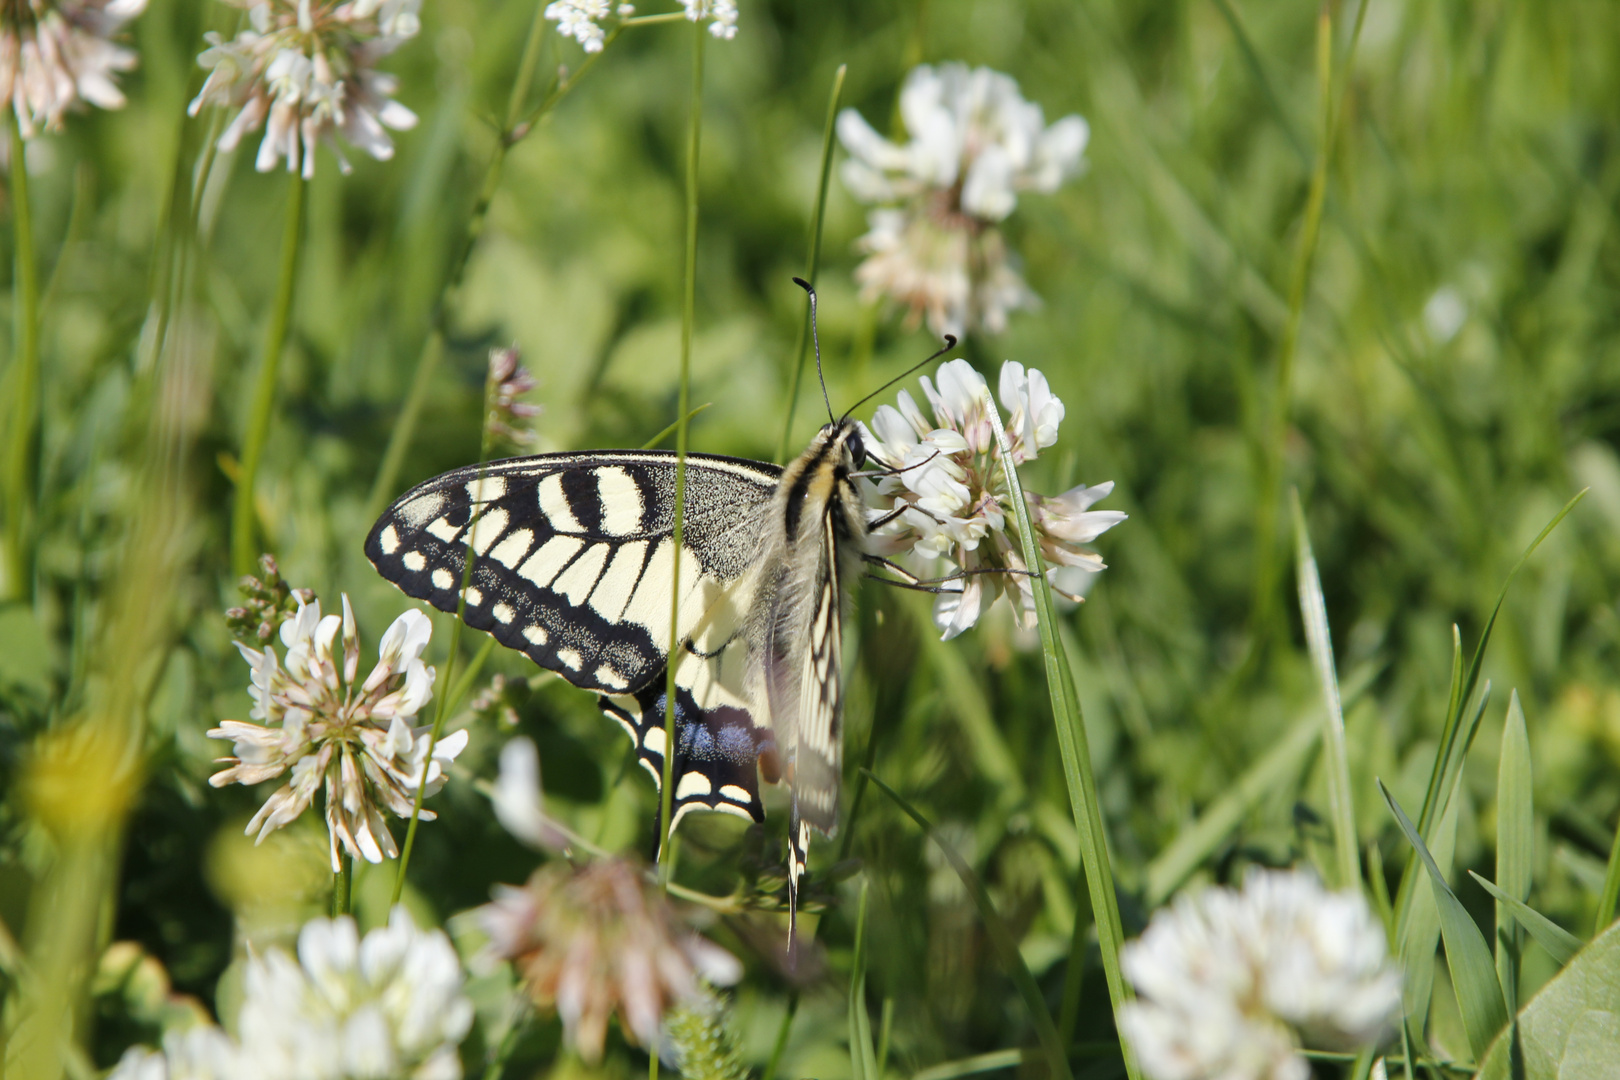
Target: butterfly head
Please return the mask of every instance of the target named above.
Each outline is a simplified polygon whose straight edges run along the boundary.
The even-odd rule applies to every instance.
[[[819,434],[819,441],[830,448],[830,456],[836,459],[847,454],[848,464],[852,466],[852,471],[863,468],[868,457],[859,425],[846,417],[837,421],[824,425]]]

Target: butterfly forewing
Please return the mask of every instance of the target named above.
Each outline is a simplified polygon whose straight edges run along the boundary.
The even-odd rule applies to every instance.
[[[602,693],[601,707],[632,734],[642,764],[661,780],[665,744],[664,704],[673,575],[674,457],[657,451],[543,455],[454,470],[410,490],[379,519],[367,540],[366,554],[382,574],[408,594],[454,613],[470,542],[475,556],[465,596],[465,621],[579,686]],[[754,765],[762,716],[750,709],[745,687],[748,650],[745,631],[757,587],[759,533],[780,472],[774,466],[728,458],[689,454],[680,579],[681,648],[677,653],[676,805],[679,813],[695,805],[760,816]]]

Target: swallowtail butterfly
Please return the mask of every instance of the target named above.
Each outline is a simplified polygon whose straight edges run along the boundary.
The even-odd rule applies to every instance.
[[[657,785],[666,755],[666,671],[676,663],[673,825],[694,808],[720,811],[762,821],[758,777],[790,786],[789,859],[790,911],[795,911],[812,828],[830,836],[835,829],[842,754],[841,644],[847,585],[861,566],[869,524],[854,482],[867,457],[858,425],[846,417],[823,426],[805,451],[785,468],[746,459],[688,453],[679,584],[673,582],[676,454],[662,451],[604,451],[530,456],[453,470],[405,492],[377,521],[366,540],[365,553],[380,573],[408,594],[453,614],[464,598],[464,621],[598,697],[600,709],[623,726]],[[678,644],[670,642],[672,588],[680,591]],[[465,590],[460,589],[470,549],[473,563]]]

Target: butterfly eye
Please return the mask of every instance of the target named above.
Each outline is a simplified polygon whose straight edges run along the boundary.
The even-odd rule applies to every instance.
[[[857,428],[851,432],[846,444],[852,456],[856,470],[864,467],[867,455],[863,440]]]

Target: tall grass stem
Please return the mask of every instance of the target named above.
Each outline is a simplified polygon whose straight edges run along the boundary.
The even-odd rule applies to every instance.
[[[809,230],[805,279],[813,288],[817,280],[826,202],[830,183],[830,173],[835,141],[834,136],[838,111],[848,64],[841,64],[835,72],[824,125],[817,193]],[[810,335],[811,306],[808,293],[793,355],[793,366],[787,401],[787,414],[775,459],[778,464],[786,462],[792,443],[792,429]]]
[[[233,505],[232,526],[232,572],[239,577],[251,574],[261,549],[255,536],[255,492],[257,475],[274,410],[280,363],[292,311],[301,238],[304,194],[307,182],[298,172],[289,176],[278,278],[245,434]]]
[[[443,692],[438,695],[426,753],[423,758],[395,881],[389,906],[399,903],[407,878],[408,866],[413,850],[434,753],[451,710],[458,704],[460,695],[470,687],[470,680],[487,655],[494,641],[492,636],[459,684],[454,678],[455,663],[459,653],[468,589],[476,558],[475,542],[481,512],[473,506],[465,534],[466,546],[455,614],[451,624],[447,655],[442,676]],[[486,372],[481,423],[479,466],[474,491],[483,492],[484,467],[490,459],[493,443],[492,417],[497,386],[492,365]]]
[[[1620,826],[1618,826],[1609,857],[1602,891],[1595,914],[1593,933],[1594,938],[1608,927],[1615,919],[1617,902],[1620,902]]]
[[[13,351],[10,376],[13,413],[5,467],[5,560],[0,598],[25,601],[31,597],[33,572],[32,535],[35,513],[35,444],[41,404],[39,342],[39,287],[26,159],[26,145],[14,116],[9,120],[14,256],[13,303]]]
[[[706,28],[699,22],[693,24],[693,53],[690,109],[686,145],[685,195],[685,222],[681,343],[677,410],[675,491],[672,539],[670,633],[665,678],[666,689],[664,727],[665,743],[661,776],[658,856],[661,886],[666,888],[669,879],[667,855],[673,807],[674,761],[677,749],[676,732],[677,661],[680,656],[680,564],[682,559],[688,434],[690,369],[695,316],[696,268],[699,210],[699,168],[702,128],[702,98]],[[655,1053],[652,1067],[654,1077],[657,1070]]]
[[[1269,417],[1262,445],[1263,464],[1256,519],[1256,558],[1253,596],[1251,603],[1251,648],[1258,650],[1269,635],[1275,617],[1277,514],[1284,469],[1292,378],[1303,315],[1317,248],[1338,124],[1343,108],[1335,108],[1337,79],[1333,62],[1331,9],[1324,4],[1317,22],[1316,63],[1318,78],[1318,144],[1290,277],[1286,320],[1274,375]],[[1359,8],[1343,70],[1352,63],[1368,4],[1364,0]],[[1341,92],[1349,92],[1347,79]]]
[[[1116,1025],[1120,1008],[1131,995],[1119,965],[1123,933],[1099,798],[1081,709],[1070,665],[1060,640],[1045,569],[1003,423],[991,393],[986,387],[982,392],[985,409],[994,429],[1025,564],[1034,575],[1031,584],[1058,742],[1098,934],[1100,951]],[[1127,1076],[1139,1080],[1140,1074],[1132,1050],[1120,1035]]]

